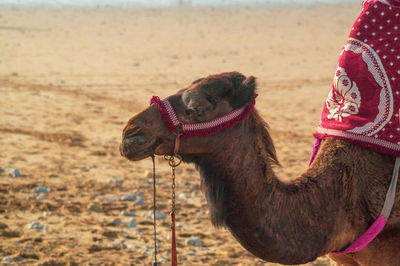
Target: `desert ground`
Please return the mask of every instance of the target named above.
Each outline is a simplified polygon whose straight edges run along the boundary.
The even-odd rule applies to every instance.
[[[130,162],[120,156],[118,148],[123,127],[133,114],[148,106],[151,95],[165,97],[187,86],[195,79],[212,74],[236,70],[257,77],[258,95],[256,107],[269,124],[282,168],[276,169],[281,179],[294,179],[306,169],[313,142],[313,133],[317,125],[322,107],[329,90],[340,50],[360,9],[358,4],[288,7],[249,7],[150,9],[43,9],[0,7],[0,264],[27,265],[150,265],[153,261],[153,224],[151,218],[153,195],[151,158],[138,162]],[[190,164],[177,168],[177,232],[179,261],[181,265],[278,265],[261,261],[242,248],[226,230],[213,228],[209,219],[206,202],[199,188],[199,175]],[[170,236],[168,215],[170,207],[171,171],[163,158],[156,158],[157,172],[157,193],[159,261],[166,266],[169,262]],[[329,265],[328,258],[322,257],[306,265]]]

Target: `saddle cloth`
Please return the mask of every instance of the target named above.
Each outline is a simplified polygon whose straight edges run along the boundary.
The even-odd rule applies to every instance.
[[[322,113],[320,122],[314,135],[318,139],[324,139],[331,137],[347,140],[353,143],[385,154],[400,157],[400,121],[399,117],[400,99],[400,0],[369,0],[362,3],[363,8],[360,15],[355,22],[348,39],[341,51],[331,90],[325,103]]]

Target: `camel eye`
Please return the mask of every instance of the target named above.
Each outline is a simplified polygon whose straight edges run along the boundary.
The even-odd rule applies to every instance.
[[[215,108],[217,104],[217,99],[214,98],[210,96],[209,96],[205,98],[207,99],[206,100],[210,103],[212,104],[213,108]]]
[[[188,116],[190,116],[194,113],[192,109],[185,109],[185,114]]]
[[[204,116],[205,115],[205,111],[203,109],[199,108],[194,108],[192,109],[187,109],[185,110],[185,114],[188,116],[193,116],[197,118],[200,118]]]

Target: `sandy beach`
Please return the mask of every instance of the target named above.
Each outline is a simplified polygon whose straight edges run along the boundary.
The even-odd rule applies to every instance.
[[[286,180],[296,178],[306,169],[313,142],[312,134],[317,126],[323,104],[328,93],[340,50],[346,40],[352,24],[361,9],[359,4],[289,7],[137,9],[32,9],[0,7],[0,264],[29,265],[151,265],[153,258],[153,225],[148,216],[152,208],[152,159],[132,163],[120,156],[118,147],[124,125],[133,114],[148,106],[151,95],[165,97],[185,87],[199,77],[236,70],[257,77],[258,95],[256,107],[269,124],[282,168],[277,170],[279,177]],[[278,265],[261,261],[242,248],[226,230],[213,228],[209,219],[206,202],[199,188],[199,175],[190,164],[177,169],[177,222],[178,252],[181,265]],[[170,206],[170,168],[162,158],[157,158],[158,211],[168,217],[158,219],[159,259],[168,266],[170,241],[168,213]],[[328,259],[323,257],[306,265],[329,265]]]

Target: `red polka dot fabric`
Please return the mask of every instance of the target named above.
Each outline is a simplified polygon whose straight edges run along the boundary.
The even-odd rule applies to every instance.
[[[400,121],[399,117],[400,101],[400,0],[371,0],[362,2],[363,10],[352,27],[348,40],[341,51],[331,90],[325,103],[317,130],[314,136],[320,139],[325,139],[329,137],[334,137],[347,140],[364,147],[367,147],[382,153],[400,157]]]

